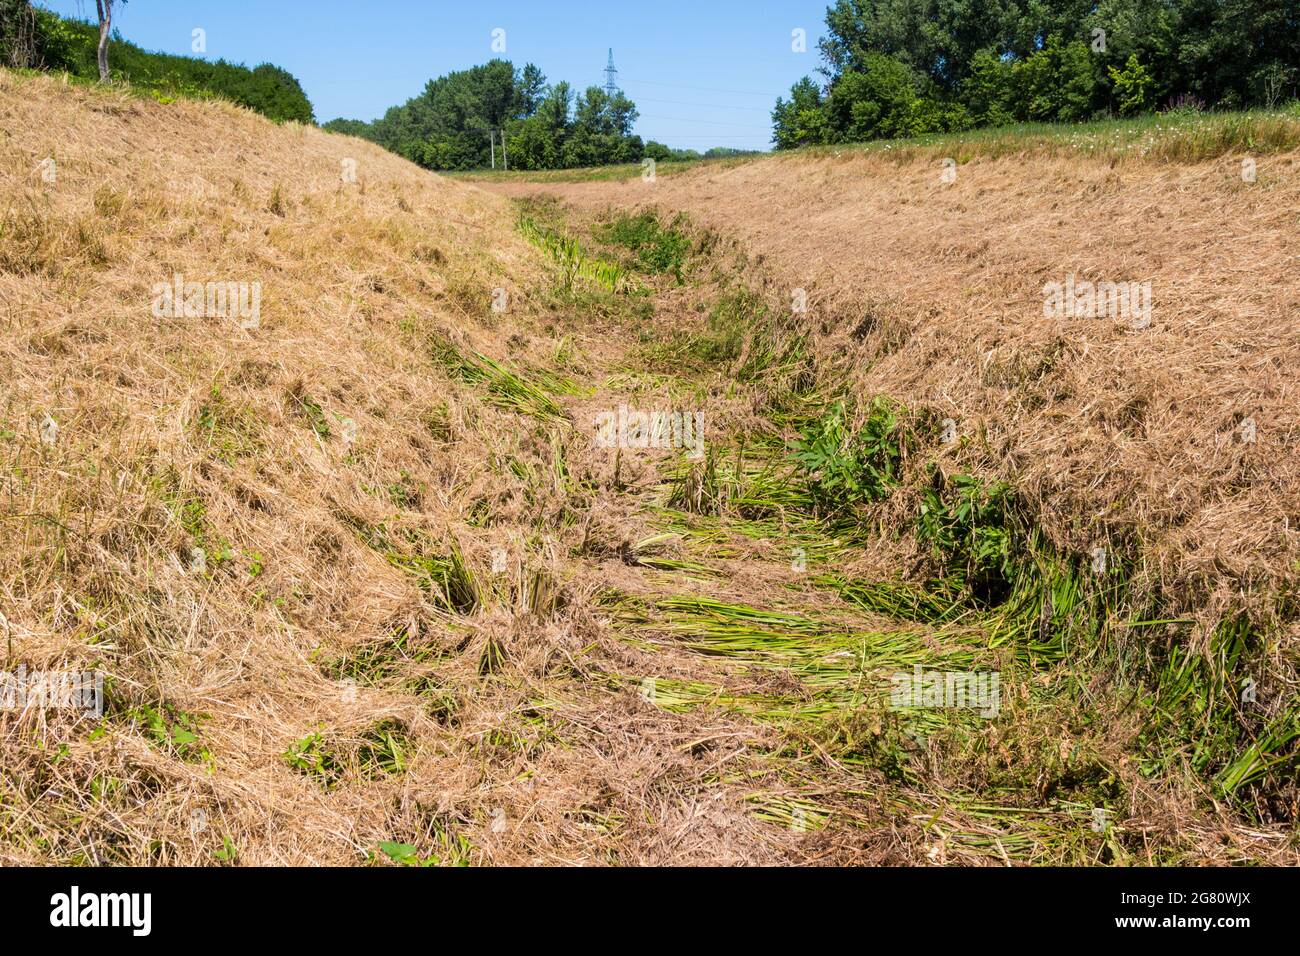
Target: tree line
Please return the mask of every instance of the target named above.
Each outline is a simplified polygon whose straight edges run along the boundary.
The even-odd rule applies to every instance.
[[[1076,122],[1115,116],[1134,116],[1164,108],[1184,110],[1272,108],[1296,98],[1300,71],[1300,0],[839,0],[826,11],[827,35],[820,42],[821,82],[805,76],[773,110],[774,141],[779,149],[819,143],[851,142],[1028,122]]]
[[[533,63],[520,69],[500,59],[430,80],[421,93],[372,122],[337,118],[323,126],[328,130],[364,137],[431,170],[467,170],[497,164],[523,170],[567,168],[639,162],[645,159],[684,161],[730,155],[741,152],[721,148],[702,153],[644,141],[632,131],[639,114],[635,105],[621,90],[611,94],[597,85],[578,92],[567,82],[550,83]],[[25,0],[0,0],[0,66],[64,71],[79,78],[129,81],[133,87],[159,96],[220,97],[248,107],[278,121],[315,122],[312,107],[297,79],[279,67],[264,63],[252,69],[227,62],[149,52],[124,40],[113,26],[113,12],[127,0],[96,0],[97,24],[58,16]]]
[[[84,79],[125,79],[134,87],[160,96],[221,97],[255,110],[277,121],[315,122],[312,107],[297,78],[271,63],[252,68],[227,62],[150,52],[124,40],[112,26],[112,13],[121,0],[97,0],[98,24],[65,18],[30,4],[29,0],[0,0],[0,65],[61,71]]]
[[[462,170],[486,167],[493,162],[515,169],[547,169],[638,162],[646,155],[646,144],[631,131],[639,114],[635,105],[622,91],[611,94],[597,85],[576,93],[568,82],[548,84],[542,71],[531,63],[519,69],[506,60],[498,59],[428,81],[422,92],[402,105],[394,106],[374,122],[340,119],[324,124],[324,128],[366,138],[429,169]]]

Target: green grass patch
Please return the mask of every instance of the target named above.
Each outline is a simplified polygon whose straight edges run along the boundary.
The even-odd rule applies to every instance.
[[[224,394],[219,385],[212,385],[207,398],[201,406],[194,422],[198,434],[211,453],[228,465],[234,465],[240,460],[255,457],[263,452],[264,446],[257,436],[257,416],[251,409],[233,404]]]
[[[570,421],[563,409],[544,387],[528,380],[506,366],[476,351],[462,353],[450,341],[438,336],[430,336],[429,354],[440,365],[467,383],[484,387],[494,405],[545,421]]]
[[[327,789],[332,788],[341,778],[344,772],[344,766],[326,745],[324,736],[317,731],[292,743],[281,756],[290,768],[316,780]]]
[[[692,250],[692,239],[686,231],[688,221],[682,213],[665,224],[656,213],[647,211],[639,214],[623,214],[605,225],[599,232],[600,238],[609,244],[622,247],[633,253],[636,266],[643,272],[654,275],[671,274],[679,285],[684,283],[684,268]]]
[[[293,742],[282,755],[283,760],[292,769],[315,780],[326,789],[334,789],[351,771],[363,779],[376,779],[383,776],[402,774],[409,764],[412,747],[403,727],[397,721],[385,720],[361,733],[350,747],[340,740],[329,738],[319,730]]]
[[[1010,487],[1004,483],[961,474],[945,477],[937,467],[931,469],[932,481],[925,491],[916,520],[916,537],[921,544],[929,548],[936,564],[947,579],[959,581],[977,600],[987,604],[999,604],[1009,593],[1014,574],[1014,530],[1012,526],[1014,502]]]
[[[521,213],[517,223],[519,231],[531,243],[543,251],[558,266],[560,274],[560,290],[566,296],[573,296],[578,279],[586,280],[610,292],[625,291],[631,284],[622,264],[588,254],[577,238],[559,229],[543,223],[525,213]]]
[[[403,625],[393,633],[380,640],[366,642],[351,648],[346,653],[327,659],[322,666],[322,671],[330,680],[350,680],[361,686],[379,686],[400,678],[411,670],[427,664],[441,657],[437,645],[420,641],[413,629]]]

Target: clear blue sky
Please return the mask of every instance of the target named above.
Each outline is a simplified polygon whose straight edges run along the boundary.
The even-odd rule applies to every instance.
[[[270,61],[292,72],[303,85],[321,122],[341,116],[369,120],[418,93],[430,78],[502,55],[520,65],[534,61],[552,82],[564,79],[579,88],[603,84],[608,48],[613,48],[621,85],[642,112],[636,132],[675,147],[767,148],[770,144],[770,111],[776,97],[819,65],[816,42],[823,34],[827,0],[615,0],[604,3],[556,0],[455,2],[434,0],[131,0],[114,15],[123,36],[147,49],[190,55],[192,29],[206,30],[207,57],[252,65]],[[95,0],[37,0],[38,4],[65,15],[94,18]],[[807,30],[807,53],[792,53],[791,33],[796,27]],[[492,30],[506,30],[506,53],[492,53]]]

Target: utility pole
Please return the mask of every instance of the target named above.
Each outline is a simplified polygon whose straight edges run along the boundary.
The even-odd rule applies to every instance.
[[[491,158],[492,169],[495,170],[495,130],[489,130],[489,134],[491,147],[491,152],[492,160]]]
[[[505,131],[503,127],[501,131],[502,146],[503,166],[504,170],[508,171],[508,154],[506,144]]]

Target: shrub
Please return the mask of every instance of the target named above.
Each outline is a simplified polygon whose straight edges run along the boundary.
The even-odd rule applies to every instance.
[[[1114,93],[1117,98],[1120,113],[1125,116],[1130,116],[1145,112],[1149,109],[1151,91],[1154,81],[1151,75],[1139,62],[1136,54],[1130,54],[1123,71],[1117,70],[1112,66],[1107,69],[1113,84]]]
[[[1076,122],[1089,118],[1092,113],[1097,80],[1088,48],[1081,40],[1064,46],[1059,36],[1051,35],[1040,49],[1017,64],[1013,72],[1013,87],[1018,119],[1049,122]]]
[[[622,215],[606,227],[604,235],[607,241],[624,247],[636,253],[638,265],[645,271],[653,274],[672,273],[679,283],[684,282],[682,270],[691,248],[690,239],[682,229],[685,220],[679,216],[665,227],[652,211],[636,215]]]
[[[800,440],[796,443],[793,457],[807,474],[809,491],[819,510],[828,513],[842,510],[853,505],[881,500],[889,495],[898,481],[904,449],[903,431],[896,407],[887,398],[877,397],[871,404],[865,424],[856,434],[851,430],[849,409],[843,401],[834,404],[825,415],[802,431]]]
[[[926,490],[917,519],[917,540],[928,547],[943,577],[965,585],[977,600],[992,604],[1004,599],[1009,592],[1014,575],[1012,519],[1012,493],[1009,486],[1000,481],[986,482],[974,476],[958,474],[947,480],[935,467],[930,487]]]
[[[910,136],[943,131],[946,126],[945,109],[933,91],[905,64],[881,54],[866,54],[861,72],[848,72],[842,75],[832,88],[826,109],[830,123],[842,138],[856,140]]]

